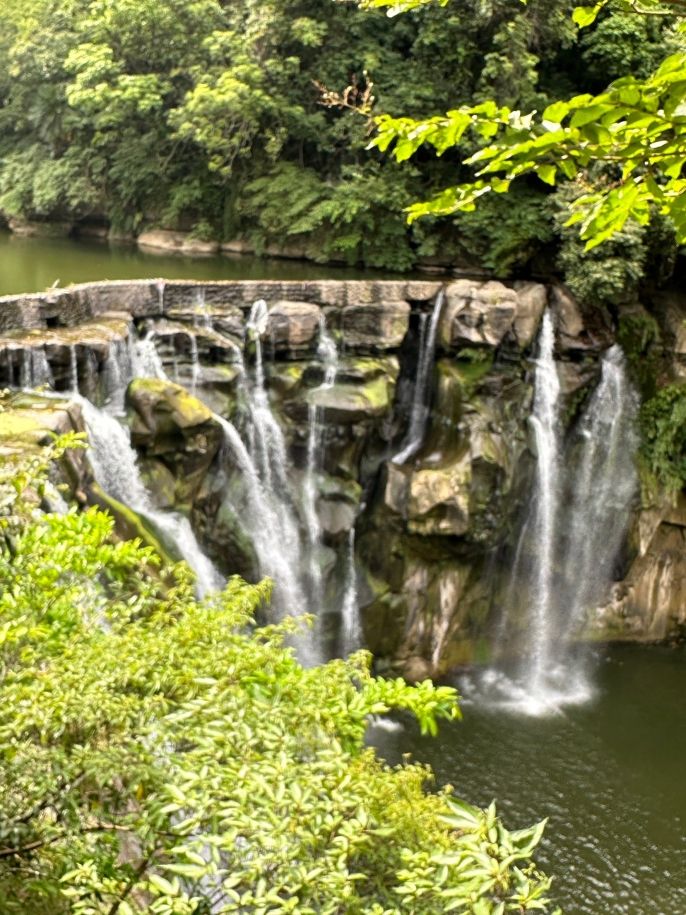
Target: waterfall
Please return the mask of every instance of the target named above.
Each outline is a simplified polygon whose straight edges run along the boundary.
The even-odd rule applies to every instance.
[[[197,340],[194,334],[190,332],[188,333],[191,367],[191,393],[195,396],[196,394],[198,382],[201,376],[201,366],[200,368]]]
[[[257,300],[252,306],[247,327],[249,333],[255,344],[255,376],[252,385],[244,379],[243,388],[248,407],[250,430],[249,438],[250,448],[246,453],[264,495],[264,501],[271,511],[269,524],[273,538],[264,544],[264,551],[257,545],[259,558],[265,569],[280,568],[279,576],[275,574],[275,604],[281,612],[302,613],[306,607],[305,593],[299,582],[302,565],[301,545],[294,499],[287,473],[289,461],[283,433],[271,410],[265,383],[262,352],[262,337],[266,330],[268,311],[265,300]],[[255,492],[254,478],[249,488]],[[287,575],[283,574],[287,567],[289,571]]]
[[[309,555],[309,574],[313,600],[320,603],[322,599],[322,578],[319,554],[322,534],[317,509],[317,472],[321,464],[322,453],[322,429],[320,419],[320,411],[314,403],[309,402],[308,413],[307,461],[302,494],[302,508],[308,535]],[[338,368],[338,353],[335,341],[328,332],[324,314],[320,318],[317,354],[324,366],[324,380],[317,390],[326,390],[334,385]]]
[[[222,587],[221,578],[201,549],[187,519],[176,513],[159,511],[153,505],[138,468],[136,454],[131,445],[128,430],[112,416],[96,407],[86,399],[76,394],[74,399],[80,405],[88,432],[89,447],[88,455],[97,482],[109,495],[128,506],[149,521],[169,547],[176,550],[196,574],[196,589],[200,598]]]
[[[103,378],[104,398],[110,412],[116,415],[120,415],[124,413],[126,389],[133,373],[130,357],[130,351],[127,343],[123,340],[118,340],[110,344],[107,357],[103,367]]]
[[[284,516],[275,493],[267,490],[264,486],[254,462],[240,435],[232,423],[217,415],[216,420],[222,425],[226,445],[236,461],[245,487],[247,507],[241,514],[241,520],[255,548],[260,566],[260,573],[274,579],[277,603],[286,611],[301,613],[306,609],[305,598],[298,579],[298,566],[293,564],[293,556],[283,545],[289,542],[292,535],[290,531],[284,530],[283,521]]]
[[[54,379],[49,365],[44,347],[25,347],[22,351],[22,358],[20,370],[20,387],[26,390],[42,386],[54,386]]]
[[[403,464],[418,451],[424,440],[429,414],[429,405],[438,327],[446,293],[442,288],[436,296],[427,329],[427,319],[425,315],[421,315],[421,324],[419,350],[419,358],[411,408],[409,427],[400,451],[391,459],[397,464]]]
[[[589,608],[599,605],[606,596],[607,583],[612,580],[613,565],[621,549],[629,519],[630,506],[637,490],[637,474],[633,459],[638,443],[636,427],[638,399],[628,379],[623,355],[619,346],[614,346],[604,355],[600,381],[581,419],[572,449],[577,445],[579,453],[577,470],[573,477],[568,502],[571,506],[567,530],[567,542],[564,549],[566,578],[561,593],[566,619],[563,624],[563,635],[569,639],[576,635],[584,622],[584,614]]]
[[[345,587],[341,609],[341,654],[344,656],[360,647],[362,640],[361,626],[359,614],[359,598],[357,586],[357,573],[355,559],[355,530],[354,525],[349,532],[346,569]]]
[[[196,301],[195,309],[194,324],[198,324],[206,329],[211,330],[213,329],[212,317],[206,303],[206,294],[205,287],[199,287],[196,291],[195,297]]]
[[[31,349],[31,372],[32,376],[31,383],[32,387],[47,385],[52,387],[54,383],[53,375],[47,357],[46,352],[44,347]]]
[[[133,377],[147,377],[168,380],[160,357],[157,351],[154,340],[154,332],[150,332],[145,337],[132,341],[130,352]]]
[[[622,350],[615,345],[603,356],[600,379],[564,449],[560,419],[560,387],[554,357],[554,329],[550,314],[544,315],[536,363],[533,410],[530,419],[536,447],[536,470],[530,511],[518,540],[504,617],[499,632],[502,655],[506,656],[516,634],[518,610],[524,608],[526,645],[521,663],[512,680],[493,670],[487,674],[498,702],[505,693],[505,703],[529,714],[546,714],[570,703],[585,701],[591,694],[585,653],[575,642],[584,625],[586,613],[601,604],[606,597],[613,578],[613,569],[624,539],[637,482],[634,458],[638,442],[635,426],[639,401],[628,379]]]
[[[536,445],[536,476],[534,492],[531,549],[534,558],[531,576],[530,657],[527,663],[530,693],[535,696],[540,694],[544,687],[550,659],[551,641],[554,637],[554,589],[555,543],[560,492],[559,487],[560,436],[559,411],[560,386],[554,359],[554,329],[551,315],[546,313],[543,320],[535,376],[534,408],[531,419]]]

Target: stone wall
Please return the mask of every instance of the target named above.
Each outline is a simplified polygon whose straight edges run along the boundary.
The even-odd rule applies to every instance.
[[[284,301],[315,303],[324,308],[375,307],[406,301],[426,302],[432,299],[440,287],[440,283],[424,281],[224,281],[212,282],[190,281],[168,281],[156,280],[94,282],[33,294],[0,297],[0,331],[20,330],[77,325],[112,311],[128,313],[132,318],[161,317],[185,312],[201,314],[204,308],[222,312],[237,308],[245,312],[256,299],[265,298],[269,303]]]

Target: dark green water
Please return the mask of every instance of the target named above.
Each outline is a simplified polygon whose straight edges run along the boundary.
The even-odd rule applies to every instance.
[[[686,912],[686,651],[629,646],[606,651],[599,659],[596,696],[591,702],[548,718],[530,718],[485,708],[466,700],[463,722],[444,728],[437,739],[423,739],[411,728],[390,732],[374,727],[370,738],[389,761],[399,762],[402,753],[411,752],[415,760],[430,763],[442,783],[451,783],[463,798],[483,806],[495,798],[508,825],[517,828],[549,816],[547,834],[537,858],[548,873],[555,875],[555,896],[567,915],[682,915]]]
[[[391,274],[317,265],[305,262],[238,256],[191,257],[173,254],[144,252],[132,245],[109,245],[105,243],[58,239],[21,238],[0,230],[0,295],[41,291],[55,284],[62,286],[87,281],[150,278],[213,280],[272,279],[285,280],[347,279],[383,277],[389,278]]]

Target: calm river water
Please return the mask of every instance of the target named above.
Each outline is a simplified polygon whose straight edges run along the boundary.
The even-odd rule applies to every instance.
[[[190,257],[167,253],[144,252],[133,245],[111,245],[95,241],[90,242],[67,239],[22,238],[0,230],[0,295],[41,291],[55,284],[62,286],[87,281],[151,278],[214,280],[274,279],[280,280],[392,278],[390,274],[342,267],[322,266],[306,262],[239,256]]]
[[[403,752],[431,765],[441,783],[451,783],[462,798],[483,806],[495,798],[507,825],[516,829],[548,816],[550,822],[537,858],[548,874],[555,874],[555,897],[567,915],[685,915],[686,904],[686,650],[625,646],[604,651],[598,659],[597,692],[593,701],[548,718],[532,718],[489,709],[465,700],[463,721],[442,729],[437,739],[421,738],[414,727],[391,731],[374,728],[369,737],[389,762],[399,762]]]

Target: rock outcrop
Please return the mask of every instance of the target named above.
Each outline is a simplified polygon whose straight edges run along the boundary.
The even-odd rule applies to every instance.
[[[166,505],[190,511],[198,492],[219,449],[222,438],[221,427],[209,409],[180,386],[160,379],[140,378],[132,381],[127,390],[126,405],[130,412],[131,440],[142,456],[144,473],[147,477],[154,492],[159,494]]]
[[[223,449],[223,430],[212,411],[233,422],[247,440],[246,392],[254,380],[255,346],[245,330],[252,302],[262,297],[268,304],[262,352],[267,399],[287,448],[294,492],[302,491],[314,416],[320,459],[314,474],[316,490],[313,502],[327,562],[346,546],[351,528],[356,529],[362,621],[368,646],[411,678],[440,674],[452,667],[483,656],[494,582],[492,558],[512,537],[527,498],[533,446],[527,420],[531,410],[534,348],[545,307],[552,307],[557,323],[558,370],[564,397],[564,420],[570,424],[598,377],[598,356],[611,340],[607,327],[588,317],[563,287],[462,279],[447,285],[427,403],[429,412],[422,445],[401,464],[394,461],[407,432],[418,369],[420,323],[428,321],[439,284],[425,281],[351,281],[208,283],[152,281],[88,285],[36,295],[0,299],[0,384],[15,387],[39,380],[67,396],[74,383],[94,401],[106,402],[115,359],[131,359],[142,336],[155,353],[157,378],[138,378],[129,387],[126,401],[133,442],[157,506],[185,512],[221,571],[258,578],[259,562],[243,521],[248,507],[236,457]],[[664,639],[683,633],[686,622],[686,513],[681,503],[641,513],[617,594],[590,622],[593,637]],[[340,347],[334,380],[325,383],[326,368],[318,352],[323,324]],[[34,409],[14,406],[12,419],[0,417],[19,436],[35,434]],[[55,406],[55,430],[74,426],[74,409]],[[670,304],[672,337],[681,341],[680,325]]]

